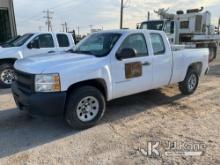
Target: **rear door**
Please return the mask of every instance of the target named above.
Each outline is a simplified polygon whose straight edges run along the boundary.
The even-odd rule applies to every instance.
[[[60,34],[56,34],[56,36],[58,44],[58,50],[61,51],[66,51],[73,47],[74,43],[73,44],[73,39],[69,38],[72,36],[66,34],[58,33]]]
[[[151,43],[153,50],[153,88],[157,88],[166,85],[168,85],[170,81],[172,73],[172,53],[170,49],[169,50],[170,44],[169,46],[168,40],[165,36],[155,32],[156,33],[150,33]]]
[[[115,55],[114,57],[113,55],[111,71],[112,70],[113,92],[113,98],[121,97],[124,96],[144,91],[150,89],[152,84],[152,56],[149,55],[148,46],[144,33],[134,33],[136,34],[131,34],[126,37],[122,42],[117,52],[118,54],[122,49],[127,48],[131,48],[136,50],[137,52],[137,56],[133,58],[131,58],[120,60],[117,59]]]

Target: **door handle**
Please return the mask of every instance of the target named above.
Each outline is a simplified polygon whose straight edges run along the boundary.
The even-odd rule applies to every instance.
[[[147,61],[141,64],[144,66],[148,66],[151,65],[149,61],[148,63]]]
[[[48,51],[48,53],[55,53],[55,51]]]

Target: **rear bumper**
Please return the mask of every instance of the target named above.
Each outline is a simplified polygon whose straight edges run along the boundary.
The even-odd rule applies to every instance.
[[[19,109],[23,111],[26,111],[34,115],[47,116],[51,116],[60,115],[64,113],[66,96],[66,92],[48,93],[35,93],[29,94],[25,93],[18,88],[15,82],[12,86],[12,91],[15,102]]]

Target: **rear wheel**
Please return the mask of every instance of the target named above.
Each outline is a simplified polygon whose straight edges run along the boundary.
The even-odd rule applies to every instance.
[[[12,83],[13,82],[15,78],[15,74],[14,69],[12,64],[8,63],[3,63],[5,64],[1,64],[0,67],[0,88],[10,88]]]
[[[193,94],[196,90],[198,86],[199,80],[199,76],[197,71],[190,69],[187,73],[187,74],[183,82],[179,83],[179,88],[182,94],[187,95]]]
[[[78,129],[85,129],[93,126],[101,119],[104,114],[106,106],[105,101],[105,99],[103,95],[97,88],[90,86],[86,86],[78,88],[71,93],[68,99],[66,108],[65,119],[68,124],[73,128]]]

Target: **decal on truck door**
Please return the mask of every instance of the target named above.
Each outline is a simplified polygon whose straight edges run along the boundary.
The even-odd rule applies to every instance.
[[[129,63],[125,64],[125,75],[126,79],[128,79],[142,76],[142,66],[141,62],[131,62],[133,63]]]

